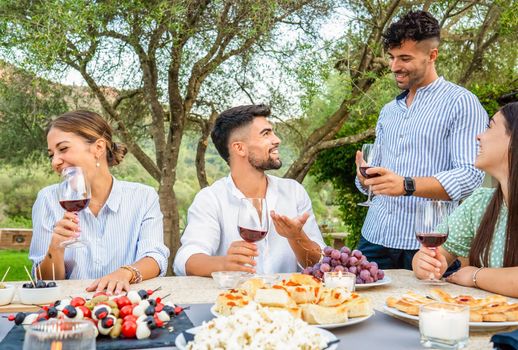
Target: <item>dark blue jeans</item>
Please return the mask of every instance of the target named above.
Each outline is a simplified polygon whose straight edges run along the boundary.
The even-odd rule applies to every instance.
[[[367,257],[368,261],[375,261],[380,269],[403,269],[412,270],[412,260],[417,250],[409,250],[390,248],[369,242],[362,235],[357,248]],[[460,262],[457,259],[447,270],[444,275],[446,277],[460,268]]]

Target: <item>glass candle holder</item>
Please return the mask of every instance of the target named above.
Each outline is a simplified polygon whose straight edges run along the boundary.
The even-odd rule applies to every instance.
[[[96,336],[94,327],[91,322],[84,320],[80,321],[64,320],[48,320],[50,321],[40,322],[32,325],[27,328],[23,346],[23,350],[96,350]]]
[[[349,292],[353,292],[355,290],[356,276],[355,274],[348,272],[343,272],[340,271],[336,272],[324,272],[324,283],[327,288],[346,288]]]
[[[424,347],[438,349],[459,349],[465,347],[468,341],[469,335],[469,306],[458,305],[446,303],[436,302],[420,306],[419,320],[419,324],[421,339],[421,343]]]

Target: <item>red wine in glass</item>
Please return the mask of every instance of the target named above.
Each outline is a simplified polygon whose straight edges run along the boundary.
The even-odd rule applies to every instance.
[[[380,174],[376,173],[372,174],[368,174],[367,175],[366,170],[372,168],[371,166],[361,166],[360,168],[360,172],[362,175],[364,177],[368,179],[373,178],[380,176]]]
[[[90,199],[88,198],[89,199],[71,200],[61,200],[60,203],[61,207],[67,211],[72,212],[76,212],[82,210],[88,206]]]
[[[419,242],[424,246],[428,248],[436,248],[443,244],[447,240],[448,234],[446,233],[417,233],[416,236]]]
[[[63,179],[62,183],[60,184],[59,199],[60,206],[68,212],[77,213],[88,207],[91,196],[91,189],[86,176],[80,167],[68,167],[63,169],[61,174]],[[67,248],[78,248],[85,247],[87,243],[79,238],[75,237],[60,243],[60,246]]]
[[[239,227],[239,232],[242,239],[248,242],[256,242],[261,240],[265,238],[267,234],[267,230],[254,230],[241,227]]]

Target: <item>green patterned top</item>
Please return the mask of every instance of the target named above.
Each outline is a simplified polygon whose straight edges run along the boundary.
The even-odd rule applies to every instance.
[[[449,217],[449,235],[447,240],[443,246],[448,252],[461,257],[468,257],[471,244],[483,215],[494,193],[495,188],[479,188],[458,207]],[[508,211],[507,207],[504,202],[501,208],[495,230],[490,250],[489,263],[490,267],[503,267],[503,257],[505,246],[505,240]]]

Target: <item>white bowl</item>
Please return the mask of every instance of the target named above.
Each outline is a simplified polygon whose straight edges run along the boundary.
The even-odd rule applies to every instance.
[[[250,275],[250,277],[246,279],[255,278],[260,279],[267,285],[273,285],[277,283],[281,280],[281,276],[277,274],[265,274],[261,275]]]
[[[57,285],[56,287],[36,288],[24,288],[20,287],[18,290],[18,294],[20,298],[21,304],[34,304],[38,305],[45,304],[49,304],[61,299],[61,286]]]
[[[14,285],[6,284],[4,284],[5,288],[0,288],[0,306],[10,304],[14,296],[16,288]]]
[[[211,275],[214,280],[219,288],[229,289],[236,288],[243,279],[247,274],[246,272],[232,271],[218,271],[216,272],[212,272]]]

